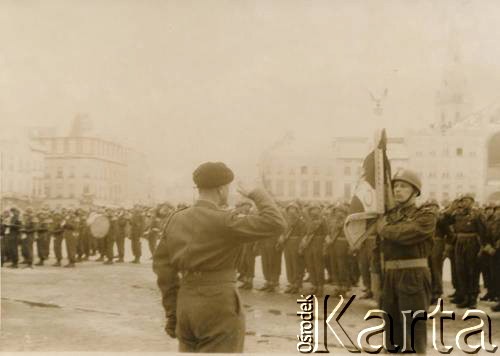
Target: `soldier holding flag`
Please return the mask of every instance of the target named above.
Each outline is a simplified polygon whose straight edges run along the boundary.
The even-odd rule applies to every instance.
[[[430,304],[431,292],[431,276],[427,261],[431,254],[433,238],[436,226],[437,216],[431,209],[417,208],[415,203],[417,197],[421,194],[422,184],[417,172],[409,170],[398,171],[391,179],[390,164],[386,154],[386,136],[384,130],[374,149],[366,158],[363,164],[364,173],[351,203],[351,214],[347,218],[345,226],[346,236],[351,247],[355,249],[362,245],[368,236],[375,234],[376,238],[372,267],[372,290],[380,304],[380,308],[390,315],[394,332],[393,339],[390,340],[391,333],[386,333],[386,347],[392,351],[401,351],[425,353],[427,341],[425,321],[418,320],[412,328],[413,319],[411,316],[404,319],[402,311],[426,311]]]
[[[379,261],[375,265],[377,272],[382,273],[381,309],[388,313],[393,319],[394,340],[395,346],[387,342],[388,347],[398,346],[408,351],[413,350],[418,353],[425,353],[426,345],[426,327],[424,321],[418,321],[412,329],[412,317],[406,318],[406,328],[402,325],[405,321],[401,312],[406,310],[417,311],[426,311],[430,304],[431,292],[431,276],[427,261],[432,251],[432,241],[436,225],[437,218],[435,213],[428,209],[420,209],[415,206],[415,198],[421,194],[421,180],[415,172],[408,170],[397,172],[392,181],[396,206],[377,221],[377,252],[374,256],[383,256],[383,261]],[[406,336],[402,331],[406,329]]]

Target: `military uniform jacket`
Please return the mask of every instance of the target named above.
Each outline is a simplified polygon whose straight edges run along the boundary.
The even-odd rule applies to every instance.
[[[479,211],[475,209],[457,209],[449,218],[448,222],[453,228],[454,234],[467,233],[474,233],[478,235],[481,244],[483,245],[489,242],[487,238],[486,229],[483,218],[481,216]]]
[[[376,247],[374,253],[374,271],[380,273],[381,269],[380,252],[383,252],[385,261],[394,260],[428,258],[431,253],[436,225],[437,217],[432,211],[424,208],[418,208],[414,205],[392,209],[386,216],[387,223],[379,233],[377,237]]]
[[[178,285],[178,272],[211,272],[231,270],[235,271],[242,244],[273,237],[282,234],[286,228],[286,222],[276,205],[265,191],[258,189],[252,192],[249,196],[256,204],[258,212],[254,214],[244,215],[231,211],[221,210],[211,202],[199,200],[191,207],[178,211],[170,216],[170,220],[166,225],[153,258],[153,269],[157,276],[157,283],[162,293],[164,309],[167,317],[175,317]]]

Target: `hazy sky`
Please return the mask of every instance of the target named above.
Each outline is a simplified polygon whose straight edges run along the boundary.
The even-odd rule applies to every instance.
[[[198,163],[207,160],[223,160],[239,166],[252,165],[262,150],[290,130],[299,140],[320,141],[341,134],[368,133],[374,123],[373,106],[368,90],[379,96],[388,87],[388,96],[384,102],[386,123],[389,132],[428,124],[434,117],[434,99],[454,49],[459,51],[471,112],[500,98],[500,29],[498,1],[432,1],[330,0],[194,1],[62,0],[58,1],[0,0],[0,123],[2,129],[32,125],[59,125],[65,130],[76,113],[86,113],[92,119],[95,130],[110,138],[117,138],[147,153],[169,178],[188,175]]]

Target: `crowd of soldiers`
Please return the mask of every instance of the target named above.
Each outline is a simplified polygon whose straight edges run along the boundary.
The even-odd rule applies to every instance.
[[[357,251],[351,249],[342,228],[349,213],[349,205],[344,202],[333,204],[309,203],[296,201],[280,205],[288,221],[288,228],[284,235],[243,245],[238,266],[240,289],[253,289],[256,256],[260,256],[265,283],[259,290],[269,292],[277,292],[282,269],[282,259],[284,255],[287,284],[284,293],[304,293],[303,281],[311,282],[312,288],[306,292],[322,296],[325,284],[335,284],[334,294],[345,294],[361,280],[364,288],[362,298],[372,298],[371,273],[375,236],[369,236]],[[35,266],[43,266],[49,257],[51,241],[56,262],[52,266],[62,266],[63,257],[62,242],[65,241],[67,263],[63,267],[75,267],[75,262],[88,261],[91,256],[95,256],[97,261],[109,264],[124,262],[126,241],[130,239],[130,247],[134,258],[130,263],[141,263],[141,239],[147,239],[151,256],[156,247],[162,227],[171,212],[186,207],[180,204],[176,207],[165,203],[154,207],[136,206],[131,209],[96,208],[92,209],[64,209],[49,210],[46,206],[38,211],[28,208],[22,214],[16,207],[4,211],[0,219],[1,263],[11,262],[8,267],[17,268],[19,264],[32,268],[35,259],[34,246],[38,260]],[[462,309],[475,307],[480,291],[479,283],[481,274],[486,291],[481,300],[498,302],[492,309],[500,312],[500,278],[494,271],[500,267],[500,204],[490,204],[480,207],[471,194],[464,194],[442,208],[437,201],[431,200],[424,203],[421,208],[431,209],[439,216],[431,255],[429,261],[432,277],[432,303],[443,295],[443,262],[448,257],[451,263],[452,284],[455,291],[450,297],[452,302]],[[96,238],[91,234],[88,219],[91,213],[106,215],[111,226],[104,238]],[[251,214],[253,209],[251,201],[244,201],[237,204],[235,208],[240,214]],[[19,248],[24,259],[19,263]]]
[[[344,233],[343,225],[349,213],[349,205],[343,202],[331,204],[302,203],[298,201],[282,205],[283,215],[288,219],[288,228],[284,235],[250,244],[244,246],[238,270],[242,289],[252,289],[256,256],[261,255],[262,268],[266,284],[258,290],[270,292],[276,291],[279,283],[283,254],[285,261],[287,283],[285,293],[305,293],[320,296],[324,293],[324,284],[335,284],[334,294],[345,294],[361,280],[364,288],[362,298],[373,298],[371,278],[376,235],[369,235],[358,250],[351,249]],[[500,205],[491,203],[480,207],[472,194],[463,194],[443,207],[435,200],[429,200],[420,205],[420,209],[428,209],[438,216],[431,255],[428,260],[432,278],[432,305],[443,295],[443,265],[446,258],[450,260],[454,293],[448,297],[460,308],[474,308],[480,293],[480,275],[482,275],[486,292],[479,299],[498,303],[491,308],[495,311],[500,311],[500,276],[495,272],[500,266]],[[243,214],[251,213],[252,205],[248,202],[243,202],[236,207]],[[305,291],[302,286],[304,281],[310,282],[312,289]]]
[[[134,258],[130,263],[140,263],[142,252],[141,239],[147,239],[150,252],[152,254],[158,242],[161,226],[167,216],[177,208],[167,203],[153,207],[141,206],[137,205],[131,209],[98,207],[87,209],[80,208],[74,209],[63,208],[51,210],[46,206],[36,211],[28,206],[22,213],[18,208],[14,207],[4,211],[0,219],[1,259],[1,264],[10,262],[9,268],[18,268],[19,263],[28,268],[33,268],[33,265],[42,266],[49,259],[51,241],[56,262],[52,266],[62,267],[63,257],[63,241],[65,242],[67,263],[63,267],[75,267],[75,263],[89,260],[90,256],[97,256],[96,261],[109,265],[115,263],[124,263],[126,241],[130,239],[130,246]],[[89,219],[94,214],[107,216],[109,224],[106,234],[101,238],[97,238],[92,234]],[[35,245],[38,259],[36,265],[34,249]],[[19,249],[23,260],[19,262]],[[115,245],[119,255],[115,255]]]

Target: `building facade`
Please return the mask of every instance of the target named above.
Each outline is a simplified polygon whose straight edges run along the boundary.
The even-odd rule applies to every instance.
[[[148,180],[148,167],[144,155],[116,143],[98,138],[73,136],[63,137],[46,137],[40,136],[33,139],[37,143],[44,147],[46,152],[43,181],[44,196],[50,206],[78,206],[82,204],[91,204],[107,206],[129,206],[136,203],[149,204],[152,198],[152,187]]]
[[[404,135],[396,137],[388,137],[387,152],[393,173],[404,168],[415,169],[421,176],[423,187],[420,201],[432,198],[445,203],[464,193],[472,192],[479,202],[500,201],[500,115],[494,114],[457,123],[443,131],[442,128],[429,128],[418,131],[409,131]],[[365,137],[339,137],[333,139],[330,149],[324,147],[320,154],[307,154],[303,151],[297,152],[293,148],[294,143],[290,143],[274,151],[267,152],[261,160],[260,169],[265,184],[277,199],[288,200],[298,199],[322,201],[350,200],[361,174],[363,160],[373,148],[373,139]]]
[[[44,164],[44,160],[45,154],[44,149],[35,143],[20,139],[21,140],[0,140],[0,197],[2,208],[6,208],[10,206],[16,206],[21,207],[29,205],[37,205],[41,203],[44,198],[43,184]]]

